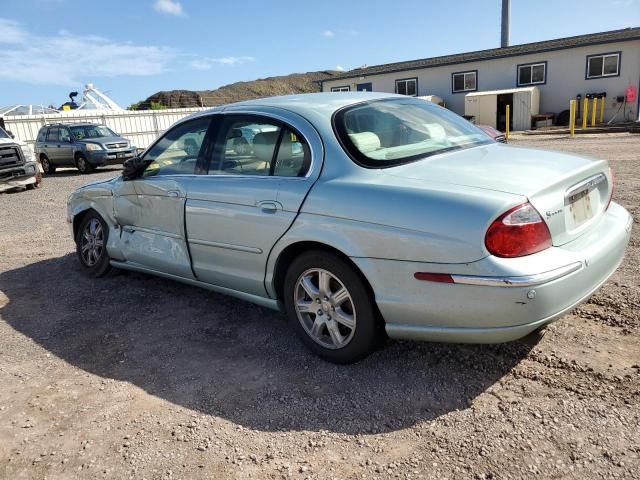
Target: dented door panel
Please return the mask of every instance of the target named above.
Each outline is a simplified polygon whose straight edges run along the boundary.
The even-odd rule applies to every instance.
[[[121,249],[126,261],[142,265],[148,268],[187,278],[194,278],[191,268],[184,227],[184,209],[187,189],[192,177],[184,175],[143,178],[131,181],[121,182],[115,197],[114,205],[115,215],[121,228]]]

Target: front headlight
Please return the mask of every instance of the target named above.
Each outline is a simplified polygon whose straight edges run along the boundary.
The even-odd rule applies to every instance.
[[[87,151],[95,151],[104,149],[100,146],[100,145],[92,143],[88,143],[84,145]]]
[[[24,144],[26,145],[21,145],[20,147],[22,151],[25,162],[29,162],[34,160],[34,154],[31,146]]]

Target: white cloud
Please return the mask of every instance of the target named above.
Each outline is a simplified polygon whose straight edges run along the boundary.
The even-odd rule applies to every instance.
[[[227,57],[214,58],[204,57],[195,59],[189,62],[190,67],[197,70],[209,70],[217,65],[231,66],[240,65],[251,62],[255,62],[256,58],[249,56],[225,56]]]
[[[94,35],[76,35],[66,30],[61,30],[56,34],[44,36],[30,32],[21,23],[8,19],[0,18],[0,79],[32,84],[76,86],[99,77],[141,76],[157,75],[175,69],[188,67],[199,70],[208,70],[216,66],[233,66],[256,61],[253,56],[225,56],[216,58],[202,57],[165,46],[142,45],[114,40]]]
[[[322,32],[322,35],[326,38],[332,38],[336,35],[335,34],[332,30],[326,30]]]
[[[176,16],[181,16],[185,15],[181,2],[170,0],[156,0],[153,6],[155,10],[159,12]]]
[[[335,68],[335,70],[340,71],[344,71],[344,67],[340,66],[342,65],[337,65]]]
[[[0,79],[18,81],[32,84],[75,85],[91,80],[94,76],[112,77],[126,75],[143,76],[159,74],[168,70],[171,62],[178,58],[179,52],[170,48],[150,45],[138,45],[127,42],[118,42],[96,36],[80,36],[64,31],[52,36],[42,36],[33,34],[25,29],[22,25],[14,21],[0,18],[0,43],[11,44],[10,47],[0,48],[0,64],[4,66],[0,71]]]
[[[26,42],[28,37],[18,22],[8,19],[0,18],[0,44],[21,44]]]

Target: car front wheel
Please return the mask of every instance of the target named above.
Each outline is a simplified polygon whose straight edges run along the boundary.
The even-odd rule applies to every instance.
[[[299,337],[314,353],[331,362],[341,364],[356,362],[373,352],[384,337],[382,323],[370,292],[364,280],[350,264],[335,254],[323,251],[312,251],[301,255],[293,261],[285,277],[284,291],[286,311],[290,321]]]
[[[82,173],[85,174],[91,173],[94,169],[94,168],[87,160],[83,155],[78,155],[76,162],[77,169]]]
[[[76,240],[76,252],[82,268],[83,272],[92,277],[101,277],[107,274],[111,268],[109,255],[106,248],[108,237],[108,227],[102,218],[94,211],[90,211],[83,219],[77,233]]]
[[[43,170],[45,174],[49,175],[55,173],[56,169],[57,168],[53,165],[52,165],[50,161],[46,155],[41,156],[41,165]]]

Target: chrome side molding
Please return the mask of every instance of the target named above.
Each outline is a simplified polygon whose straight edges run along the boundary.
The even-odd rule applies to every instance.
[[[583,262],[576,262],[557,269],[537,274],[526,276],[498,277],[481,276],[459,275],[452,274],[451,276],[455,284],[460,284],[482,286],[511,287],[529,287],[547,283],[580,270],[583,266]]]

